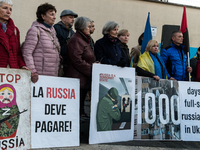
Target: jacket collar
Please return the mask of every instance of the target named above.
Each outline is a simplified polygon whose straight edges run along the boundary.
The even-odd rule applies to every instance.
[[[72,30],[72,28],[67,28],[63,22],[61,21],[60,20],[57,24],[61,26],[63,28],[68,30]]]
[[[3,30],[1,24],[0,25],[0,42],[3,46],[4,44],[4,46],[8,51],[9,49],[9,39],[8,41],[9,37],[10,37],[14,34],[16,33],[14,33],[15,27],[15,26],[13,21],[10,17],[7,24],[7,29],[5,33]],[[4,38],[7,36],[8,36],[8,38]]]
[[[176,46],[178,45],[176,45],[172,42],[171,41],[171,46],[177,48],[181,47],[182,51],[184,47],[184,45]]]
[[[111,43],[115,44],[120,42],[121,41],[117,38],[116,37],[116,41],[113,41],[110,39],[108,34],[104,34],[104,37],[103,38],[110,41]]]

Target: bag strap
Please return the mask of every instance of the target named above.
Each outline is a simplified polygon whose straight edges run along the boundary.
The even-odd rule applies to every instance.
[[[56,43],[54,39],[49,32],[45,31],[47,34],[49,36],[56,47],[58,51],[59,52],[60,52],[58,44]]]

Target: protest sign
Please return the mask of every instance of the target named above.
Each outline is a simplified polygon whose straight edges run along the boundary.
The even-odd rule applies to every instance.
[[[181,102],[180,100],[181,114],[181,139],[185,141],[200,141],[200,124],[199,126],[200,120],[200,97],[200,83],[194,82],[179,82],[179,86],[182,87],[178,90],[180,90],[180,96]]]
[[[133,125],[134,115],[132,110],[134,110],[132,103],[134,100],[135,92],[134,94],[135,88],[135,68],[125,68],[109,65],[95,64],[93,65],[92,82],[92,91],[91,110],[90,131],[89,140],[89,144],[102,143],[107,143],[111,142],[124,141],[133,140]]]
[[[135,123],[134,139],[141,139],[164,140],[181,140],[180,127],[180,110],[179,90],[178,81],[163,80],[157,81],[151,78],[143,77],[136,77],[136,91],[137,93],[135,101],[135,119],[134,123]]]
[[[7,149],[12,149],[16,150],[23,149],[30,149],[30,143],[31,145],[30,136],[30,131],[31,133],[30,124],[30,95],[31,89],[30,87],[31,83],[30,78],[31,72],[26,70],[16,69],[12,69],[0,68],[0,149],[4,150]]]
[[[79,79],[65,78],[54,77],[46,76],[39,76],[39,82],[30,84],[32,88],[31,103],[31,138],[32,148],[43,148],[58,147],[75,146],[79,146]]]

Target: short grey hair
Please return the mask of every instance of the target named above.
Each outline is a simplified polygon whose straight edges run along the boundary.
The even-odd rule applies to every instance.
[[[109,31],[114,29],[118,26],[119,28],[119,24],[113,21],[108,21],[104,26],[102,30],[102,33],[103,35],[108,34]]]
[[[0,6],[4,3],[8,4],[12,6],[13,6],[12,0],[0,0]]]
[[[76,31],[77,30],[84,30],[87,26],[89,21],[90,24],[91,21],[92,20],[86,17],[78,17],[75,21],[74,26]]]

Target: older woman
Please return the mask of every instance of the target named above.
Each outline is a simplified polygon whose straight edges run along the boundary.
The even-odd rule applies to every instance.
[[[121,52],[123,57],[125,58],[128,65],[129,67],[130,60],[129,53],[129,49],[127,43],[128,43],[130,34],[127,29],[123,29],[118,32],[118,36],[117,36],[120,41],[119,44],[121,48],[122,51]]]
[[[37,9],[36,16],[37,14],[37,21],[34,21],[30,29],[28,30],[26,38],[22,49],[23,55],[25,62],[29,69],[31,69],[32,73],[32,82],[36,83],[38,79],[38,75],[58,76],[58,73],[60,61],[59,52],[60,54],[60,48],[58,40],[56,36],[56,32],[53,26],[54,23],[56,18],[55,16],[56,14],[56,9],[53,5],[47,3],[40,5]]]
[[[151,77],[157,80],[164,79],[169,79],[174,80],[174,78],[169,75],[166,68],[164,63],[161,57],[157,54],[159,51],[158,46],[159,48],[158,42],[154,40],[150,40],[147,45],[145,52],[139,57],[139,59],[136,70],[138,74],[139,75],[144,76]]]
[[[24,69],[28,69],[25,65],[24,61],[21,54],[20,47],[20,36],[18,28],[15,26],[13,21],[10,17],[10,16],[12,12],[12,5],[13,5],[11,0],[0,0],[0,67],[7,68],[13,68],[17,69],[21,68]]]
[[[94,53],[92,49],[89,44],[90,44],[89,36],[90,36],[91,21],[89,18],[85,17],[78,17],[75,21],[75,27],[76,33],[69,39],[67,50],[68,48],[68,52],[67,58],[68,56],[67,63],[67,69],[68,69],[67,73],[67,77],[78,78],[80,79],[80,116],[83,117],[88,117],[85,112],[84,109],[84,102],[87,92],[90,88],[91,84],[92,64],[94,63],[95,58]]]
[[[94,48],[96,59],[98,61],[102,63],[103,64],[108,64],[122,66],[120,67],[128,66],[128,65],[125,58],[122,56],[122,52],[120,47],[118,37],[117,39],[119,24],[113,21],[108,21],[104,26],[102,32],[103,36],[104,34],[103,38],[102,38],[97,41],[96,42]]]

